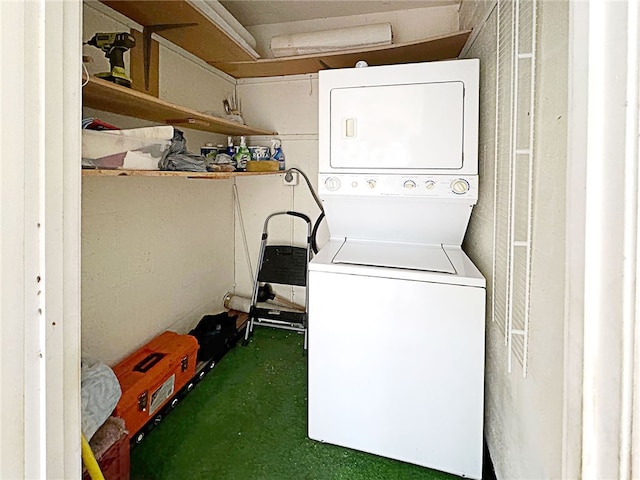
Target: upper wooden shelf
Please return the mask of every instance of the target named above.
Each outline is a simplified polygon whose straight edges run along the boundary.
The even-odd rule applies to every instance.
[[[191,109],[173,104],[149,95],[91,76],[83,89],[83,105],[91,108],[176,126],[186,128],[235,136],[264,135],[277,135],[273,131],[247,126],[224,119],[207,115]]]
[[[183,0],[99,0],[104,4],[138,23],[144,27],[157,27],[165,25],[189,24],[193,25],[176,28],[155,29],[156,34],[181,47],[206,62],[249,61],[258,59],[253,53],[231,37],[222,29],[210,19],[201,13],[189,3]]]
[[[186,0],[99,0],[103,3],[145,27],[150,27],[169,24],[196,24],[191,26],[155,30],[156,34],[179,46],[222,71],[236,78],[263,77],[313,73],[323,69],[353,67],[358,60],[365,60],[370,66],[442,60],[458,58],[472,30],[466,30],[410,42],[379,47],[364,48],[318,54],[270,59],[259,59],[210,19],[201,13]]]
[[[357,61],[364,60],[371,66],[422,62],[457,58],[469,37],[471,30],[466,30],[446,35],[434,37],[422,40],[386,46],[355,49],[345,51],[271,59],[265,59],[249,61],[215,62],[209,62],[215,67],[236,78],[262,77],[314,73],[324,69],[328,69],[354,67]]]

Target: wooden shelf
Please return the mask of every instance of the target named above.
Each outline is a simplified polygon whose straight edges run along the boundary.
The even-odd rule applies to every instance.
[[[371,66],[432,61],[457,58],[469,37],[471,29],[417,41],[386,46],[356,49],[345,51],[272,59],[259,59],[212,21],[185,0],[101,0],[101,2],[145,27],[153,29],[156,33],[200,58],[222,71],[236,78],[261,77],[314,73],[324,69],[353,67],[357,61],[364,60]],[[84,106],[164,124],[233,136],[278,135],[272,131],[239,124],[226,119],[210,116],[95,77],[90,77],[83,89],[83,102]],[[172,26],[176,24],[194,24],[190,26],[163,29],[159,26]]]
[[[117,176],[154,177],[177,177],[190,178],[213,179],[227,179],[232,177],[236,177],[279,174],[283,173],[282,171],[260,172],[198,172],[176,171],[146,170],[114,169],[82,169],[82,176],[92,177],[97,176],[108,176],[113,177]]]
[[[157,98],[92,76],[83,88],[83,105],[87,107],[165,124],[170,124],[180,127],[235,136],[264,135],[277,135],[272,131],[243,125],[224,119],[211,116],[161,100]]]
[[[433,61],[457,58],[469,37],[471,30],[465,30],[446,35],[406,43],[336,52],[271,59],[265,59],[249,61],[209,62],[215,67],[236,78],[262,77],[314,73],[324,69],[354,67],[357,61],[364,60],[371,66]]]
[[[458,57],[472,30],[466,30],[406,43],[385,46],[354,49],[336,52],[269,59],[259,59],[210,19],[201,13],[185,0],[99,0],[103,3],[145,27],[150,27],[166,24],[185,24],[194,23],[194,26],[157,30],[156,34],[181,47],[222,71],[236,78],[264,77],[314,73],[324,69],[353,67],[357,61],[364,60],[371,66],[453,59]]]
[[[240,61],[249,61],[258,59],[255,54],[231,37],[222,29],[210,19],[184,0],[100,0],[106,5],[136,22],[144,27],[155,27],[163,25],[188,24],[196,24],[179,28],[157,29],[155,33],[207,62]]]

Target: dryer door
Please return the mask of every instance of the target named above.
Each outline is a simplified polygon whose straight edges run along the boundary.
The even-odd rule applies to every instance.
[[[330,96],[330,160],[332,168],[378,170],[382,172],[392,170],[428,171],[433,170],[454,172],[463,168],[464,114],[464,84],[461,80],[429,83],[339,88],[332,89]]]

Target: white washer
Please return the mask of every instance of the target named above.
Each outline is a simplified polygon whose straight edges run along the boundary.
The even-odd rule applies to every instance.
[[[434,270],[453,266],[455,273],[446,273],[390,266],[403,257],[397,253],[418,248],[417,244],[373,245],[377,261],[386,265],[381,267],[361,265],[367,248],[355,250],[352,260],[357,263],[342,263],[350,258],[338,256],[350,243],[333,240],[322,249],[309,265],[309,355],[308,430],[310,438],[472,478],[482,478],[485,279],[459,247],[423,246],[423,250],[436,252],[432,259]],[[381,251],[393,252],[382,256]]]
[[[332,238],[309,264],[309,325],[308,434],[310,438],[472,478],[482,478],[485,296],[485,279],[461,248],[473,206],[477,201],[478,61],[470,60],[419,64],[322,71],[319,75],[319,188]]]

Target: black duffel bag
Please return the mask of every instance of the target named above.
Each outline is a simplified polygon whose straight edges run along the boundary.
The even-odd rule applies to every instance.
[[[200,346],[197,356],[197,361],[207,361],[211,359],[218,361],[235,343],[237,334],[236,323],[238,316],[229,316],[228,312],[224,312],[216,315],[205,315],[196,326],[196,327],[188,333],[197,339]]]

